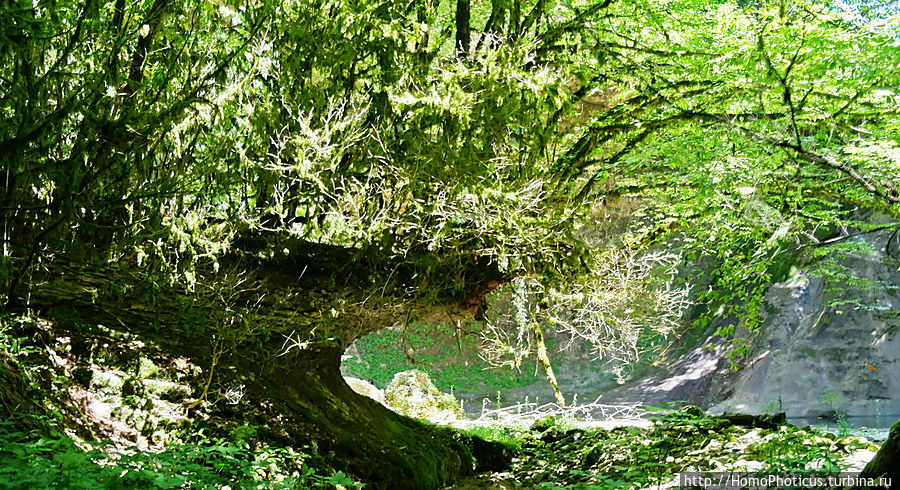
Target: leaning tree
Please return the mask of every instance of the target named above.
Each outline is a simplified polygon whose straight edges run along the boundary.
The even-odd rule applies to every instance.
[[[312,435],[350,471],[382,487],[430,488],[472,470],[467,452],[443,435],[352,393],[339,375],[340,355],[352,339],[419,314],[484,315],[486,293],[517,277],[532,276],[550,289],[585,276],[583,299],[592,300],[591,269],[603,269],[579,233],[589,206],[625,195],[641,200],[644,216],[638,228],[608,246],[638,248],[675,235],[692,254],[721,254],[720,284],[741,295],[760,291],[774,256],[817,239],[817,227],[835,227],[848,219],[847,203],[896,215],[898,49],[878,28],[821,5],[750,2],[585,1],[562,5],[542,0],[499,2],[212,2],[12,2],[0,23],[0,159],[2,166],[0,278],[6,315],[32,309],[69,329],[109,328],[129,331],[243,384],[291,416],[296,438]],[[760,303],[753,294],[742,306],[750,319]]]

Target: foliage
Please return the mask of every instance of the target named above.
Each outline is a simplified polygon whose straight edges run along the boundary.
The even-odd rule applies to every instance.
[[[29,316],[7,315],[0,317],[0,413],[4,422],[13,423],[22,430],[47,431],[63,422],[62,396],[53,389],[57,386],[66,384],[71,381],[59,372],[45,354],[44,349],[37,346],[44,332],[41,320]]]
[[[522,444],[527,440],[528,431],[524,427],[519,427],[496,424],[482,425],[474,424],[463,428],[455,428],[455,430],[465,435],[477,437],[481,438],[487,441],[492,441],[501,443],[509,447],[517,449],[521,449]]]
[[[337,0],[315,8],[297,2],[195,6],[164,1],[100,6],[71,3],[26,7],[4,20],[4,98],[3,150],[7,173],[3,208],[5,283],[15,289],[40,257],[90,242],[101,245],[110,260],[133,254],[151,269],[169,268],[177,281],[194,284],[197,262],[216,262],[247,230],[270,231],[357,249],[359,263],[378,273],[379,283],[461,296],[478,261],[494,262],[502,270],[556,275],[581,256],[573,233],[583,200],[631,194],[649,197],[657,218],[637,233],[635,240],[693,222],[700,243],[736,254],[731,261],[744,272],[764,268],[767,253],[808,230],[842,219],[832,195],[875,207],[892,200],[897,125],[893,116],[898,49],[867,26],[846,23],[838,11],[815,3],[781,4],[606,2],[546,7],[539,3],[523,18],[520,6],[492,6],[488,31],[463,60],[443,51],[450,17],[445,5],[423,3],[409,12],[390,2],[349,3]],[[735,285],[746,278],[736,272],[721,282]],[[260,251],[274,258],[280,248]]]
[[[307,456],[292,449],[264,446],[252,447],[241,440],[209,440],[196,444],[174,445],[159,453],[131,450],[125,453],[106,452],[102,447],[86,450],[66,436],[35,437],[18,431],[7,423],[0,426],[0,488],[76,488],[80,489],[129,487],[150,488],[182,488],[186,485],[207,488],[345,488],[362,486],[339,471],[325,476],[305,464]]]
[[[592,252],[578,233],[589,211],[626,196],[640,203],[633,225],[607,246],[631,252],[670,240],[689,262],[715,263],[717,272],[695,299],[706,308],[696,328],[722,317],[720,336],[759,328],[766,285],[780,274],[783,256],[851,237],[850,229],[863,229],[857,209],[898,217],[900,49],[892,10],[848,8],[849,3],[812,1],[610,0],[477,2],[459,1],[452,16],[447,2],[240,0],[234,2],[43,0],[11,2],[0,17],[0,229],[0,284],[4,310],[26,311],[32,302],[50,309],[89,295],[79,308],[106,316],[109,324],[172,340],[171,345],[227,373],[229,362],[265,367],[285,359],[271,345],[285,337],[300,347],[333,347],[386,323],[344,313],[354,308],[371,313],[379,304],[415,300],[476,305],[495,284],[519,277],[537,284],[535,291],[560,291],[560,319],[576,337],[588,332],[603,343],[609,318],[630,319],[629,304],[612,301],[613,314],[587,306],[608,300],[606,278],[572,281],[592,271],[591,254],[614,265],[592,269],[606,275],[630,267],[616,252]],[[676,285],[633,305],[667,328],[682,300],[666,296]],[[261,310],[322,294],[309,318],[273,321]],[[274,299],[249,275],[256,268],[291,291]],[[109,273],[85,278],[59,272],[68,264],[103,264]],[[76,293],[39,295],[48,278],[73,281]],[[610,336],[634,351],[636,322],[623,321],[624,331]],[[145,306],[126,302],[135,288],[152,300]],[[133,270],[132,282],[109,284],[121,270]],[[569,323],[571,311],[585,312],[586,324]],[[141,310],[162,319],[148,327]]]
[[[193,286],[200,264],[215,264],[247,230],[271,232],[358,249],[360,266],[381,274],[379,285],[418,276],[441,294],[460,294],[477,257],[510,258],[528,265],[544,256],[562,256],[568,248],[549,237],[558,214],[541,205],[548,191],[538,177],[546,167],[546,136],[532,124],[548,117],[564,99],[563,80],[549,67],[532,65],[534,45],[524,41],[487,47],[469,63],[439,56],[443,36],[431,34],[443,21],[430,3],[417,6],[413,16],[391,2],[335,2],[312,7],[301,2],[199,6],[178,2],[116,3],[103,6],[67,3],[21,9],[5,21],[3,79],[8,80],[2,101],[7,120],[0,135],[7,174],[3,200],[5,285],[14,290],[47,249],[94,254],[78,244],[102,245],[100,259],[116,260],[133,254],[147,270],[165,272],[170,279]],[[272,259],[280,248],[259,251]],[[388,264],[400,275],[391,279]]]
[[[585,244],[577,235],[588,207],[630,195],[644,203],[636,227],[613,246],[638,249],[676,232],[689,256],[716,257],[721,265],[713,289],[698,298],[755,328],[774,257],[784,250],[821,242],[815,231],[849,222],[846,206],[875,208],[891,214],[898,199],[896,92],[900,51],[886,33],[892,18],[880,14],[867,24],[847,19],[846,10],[815,2],[654,2],[642,0],[564,4],[490,2],[473,7],[482,26],[458,26],[456,45],[447,35],[453,23],[447,3],[348,2],[336,0],[313,6],[298,2],[195,4],[159,1],[36,4],[16,9],[3,21],[0,111],[5,119],[0,132],[4,168],[2,281],[10,306],[25,297],[34,265],[57,256],[136,262],[152,281],[204,289],[198,278],[235,250],[275,263],[291,256],[291,238],[349,249],[354,276],[381,294],[462,299],[489,280],[527,274],[570,298],[583,292],[564,288],[570,275],[588,272]],[[447,45],[468,46],[463,52],[446,51]],[[470,29],[484,29],[470,44]],[[607,257],[619,269],[615,251]]]
[[[568,338],[563,350],[578,342],[588,343],[593,357],[611,363],[619,379],[624,378],[624,369],[638,362],[643,355],[642,342],[652,337],[665,338],[680,330],[681,317],[689,303],[688,297],[689,287],[674,286],[675,265],[680,262],[677,255],[667,252],[655,251],[639,254],[632,250],[613,249],[591,258],[591,272],[582,280],[575,280],[548,290],[541,287],[539,283],[519,278],[513,282],[512,292],[514,312],[490,310],[483,334],[483,356],[492,366],[507,366],[517,369],[535,349],[529,322],[536,321]],[[516,324],[514,333],[505,325]]]
[[[511,470],[520,482],[539,488],[641,488],[666,482],[679,472],[694,471],[791,471],[795,472],[836,471],[846,468],[841,459],[855,450],[872,447],[864,439],[852,438],[835,439],[833,435],[786,425],[773,429],[754,429],[738,426],[727,420],[707,416],[701,412],[679,411],[660,417],[650,429],[624,426],[610,430],[586,428],[564,427],[554,424],[535,425],[529,434],[517,435],[522,449]]]

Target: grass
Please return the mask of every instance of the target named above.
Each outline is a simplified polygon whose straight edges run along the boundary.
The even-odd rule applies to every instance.
[[[540,376],[509,369],[495,369],[477,356],[480,339],[477,332],[465,332],[458,336],[454,329],[446,325],[413,324],[402,331],[388,329],[368,335],[358,340],[356,344],[361,354],[361,359],[350,359],[344,363],[346,373],[351,376],[372,381],[376,386],[383,388],[390,383],[395,373],[412,369],[423,370],[429,374],[437,388],[444,392],[491,393],[528,385],[541,380]]]
[[[455,430],[465,435],[481,438],[488,441],[498,442],[521,451],[523,442],[529,437],[529,430],[523,426],[514,426],[495,424],[488,425],[474,425],[464,428],[457,428]]]

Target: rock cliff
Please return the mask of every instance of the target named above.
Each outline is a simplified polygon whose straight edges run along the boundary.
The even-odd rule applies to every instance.
[[[815,417],[839,414],[848,417],[878,417],[890,422],[900,415],[900,338],[897,333],[900,322],[900,299],[896,296],[900,278],[896,259],[889,256],[887,244],[894,238],[888,231],[858,236],[852,251],[835,251],[824,256],[816,266],[795,271],[788,280],[771,285],[766,293],[767,315],[758,333],[742,332],[750,341],[749,354],[737,360],[737,370],[731,369],[731,361],[724,356],[728,343],[723,339],[709,337],[666,368],[660,368],[640,379],[606,393],[604,401],[639,401],[650,404],[666,401],[685,400],[716,412],[733,411],[745,412],[784,411],[791,417]],[[827,266],[834,274],[826,279],[820,272]]]

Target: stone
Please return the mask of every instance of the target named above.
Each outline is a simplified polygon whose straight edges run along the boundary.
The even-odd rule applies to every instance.
[[[694,405],[688,405],[680,409],[682,413],[696,417],[705,417],[706,415],[704,411],[701,408]]]
[[[152,361],[148,358],[144,356],[140,356],[138,360],[138,377],[145,378],[152,378],[156,376],[160,373],[159,367]]]
[[[96,392],[101,392],[111,394],[120,394],[123,388],[124,382],[122,377],[111,371],[104,371],[93,369],[92,368],[91,373],[90,390]]]
[[[130,396],[140,397],[144,395],[146,390],[141,380],[134,378],[128,378],[122,382],[121,394],[125,397]]]
[[[183,402],[191,396],[191,389],[189,386],[168,381],[153,379],[144,380],[143,384],[147,393],[157,396],[164,400],[172,402]]]
[[[868,245],[870,250],[841,255],[836,252],[828,257],[849,273],[877,285],[867,288],[843,287],[839,280],[820,277],[797,269],[782,281],[766,286],[764,320],[758,332],[748,332],[739,326],[734,336],[748,340],[749,351],[744,358],[726,358],[724,354],[730,349],[729,340],[711,335],[724,324],[721,319],[714,321],[700,342],[664,369],[648,370],[647,376],[602,394],[606,403],[629,403],[640,399],[646,406],[679,399],[706,408],[709,413],[736,412],[749,413],[786,412],[790,418],[812,418],[839,414],[845,417],[892,417],[900,414],[900,338],[889,319],[900,309],[894,288],[880,286],[900,283],[900,273],[895,260],[886,256],[885,245],[893,231],[887,230],[860,236],[860,245]],[[835,300],[862,303],[877,309],[832,306]],[[731,369],[732,359],[737,363],[737,372]],[[874,217],[873,221],[883,223],[885,218]]]
[[[757,415],[732,413],[725,413],[714,418],[727,421],[729,425],[742,426],[742,427],[768,429],[774,430],[787,423],[786,417],[785,413]]]
[[[345,381],[352,390],[358,394],[368,397],[380,403],[385,404],[384,392],[376,387],[374,384],[368,381],[357,378],[349,377],[344,377]]]
[[[535,420],[530,426],[530,430],[534,432],[544,432],[557,424],[556,418],[551,416],[547,416]]]
[[[434,385],[427,373],[419,370],[411,370],[395,374],[394,378],[385,391],[385,404],[398,412],[411,417],[436,421],[461,420],[465,415],[456,400],[452,395],[440,392]]]

